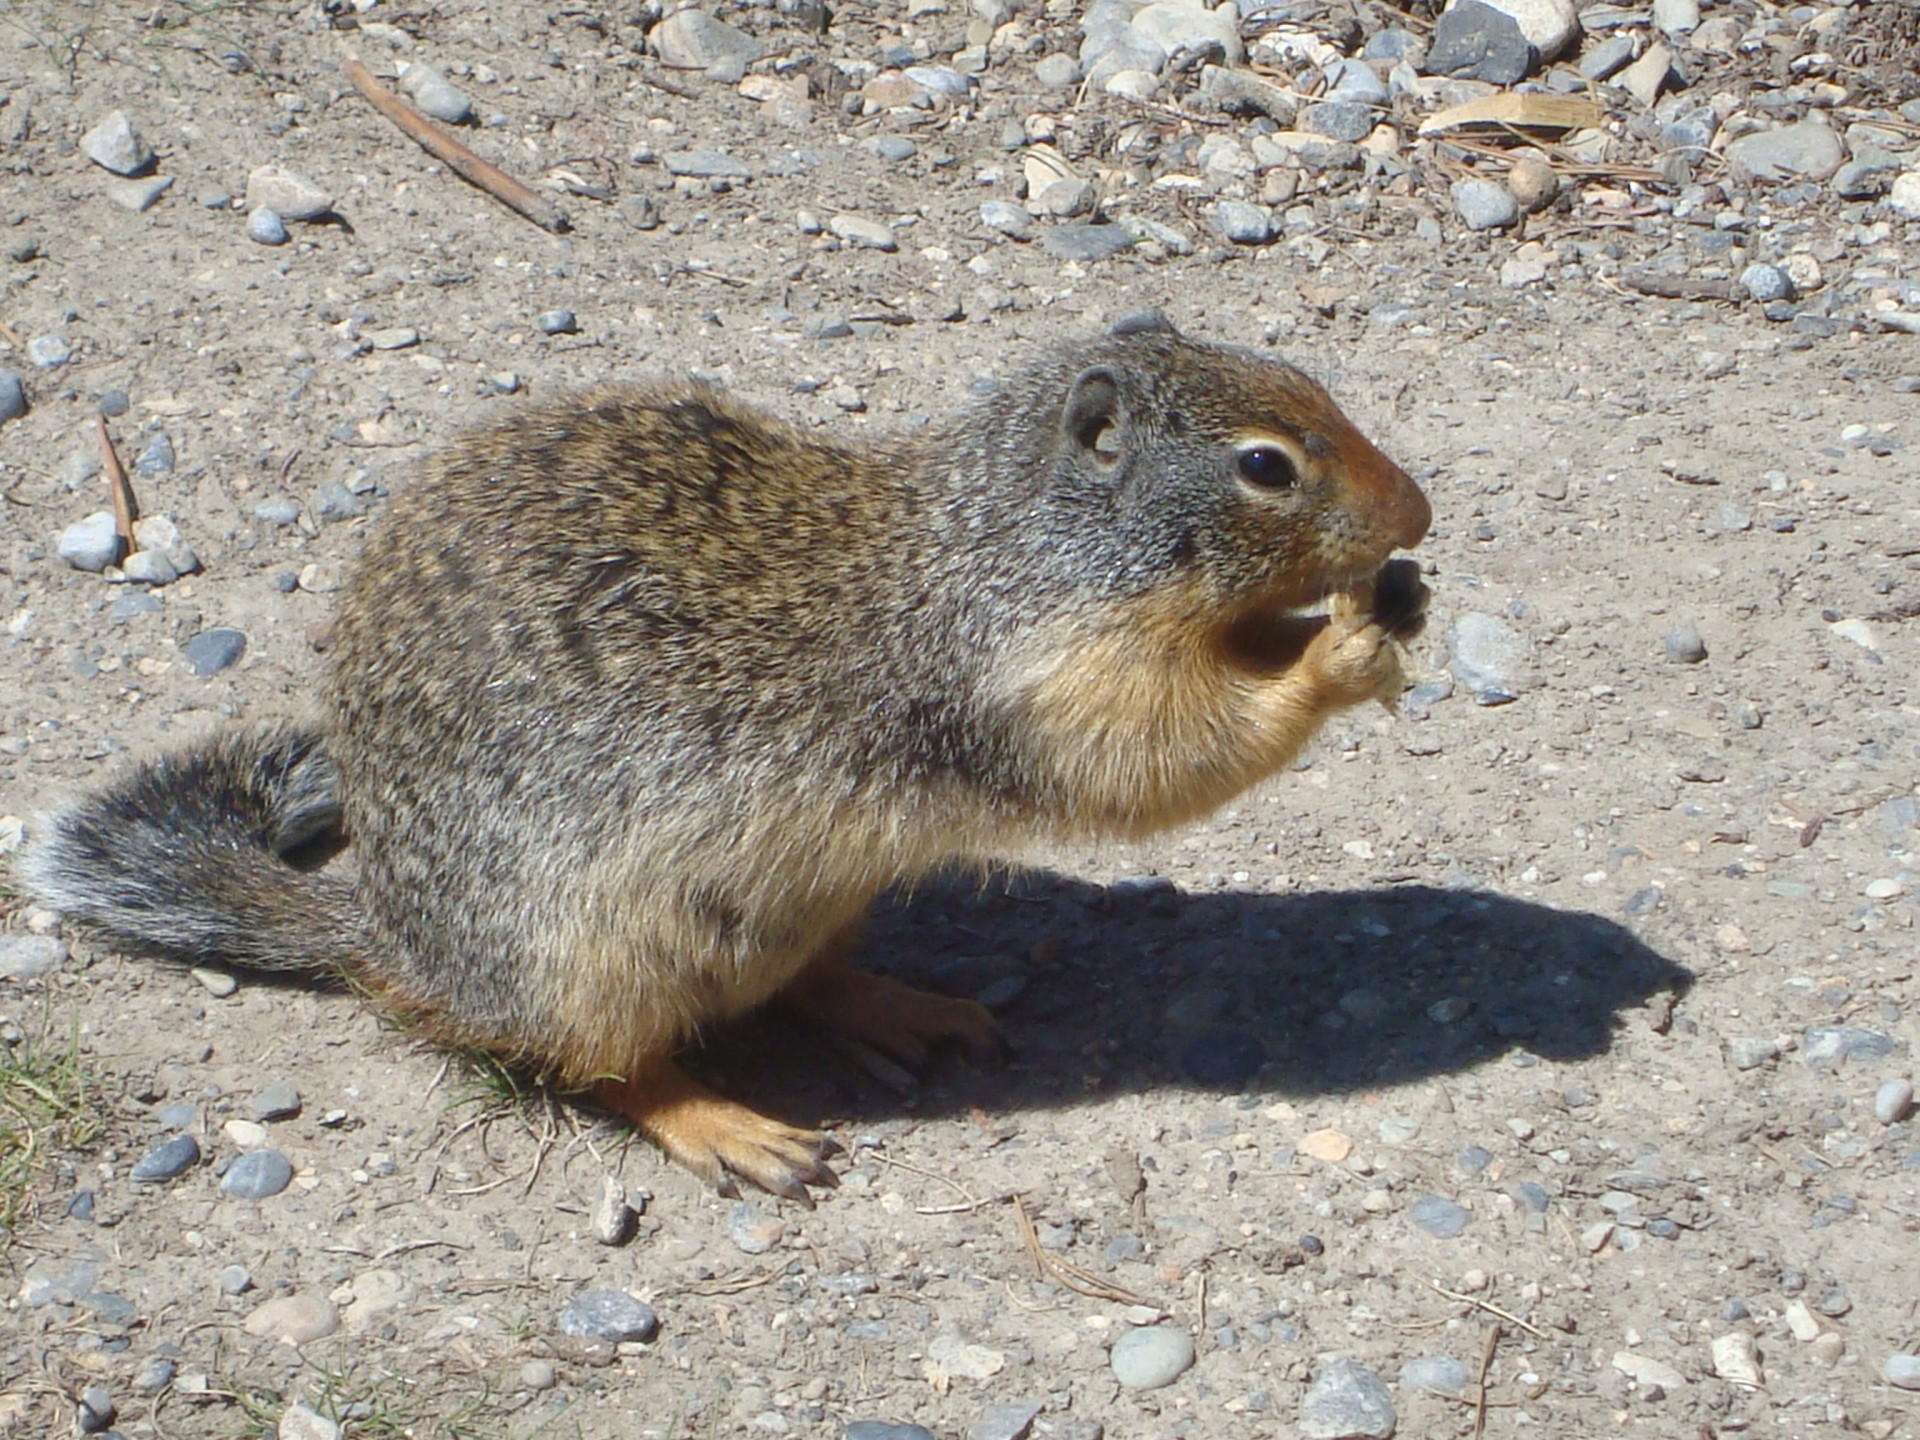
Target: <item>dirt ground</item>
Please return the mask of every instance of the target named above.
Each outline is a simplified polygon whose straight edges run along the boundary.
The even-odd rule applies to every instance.
[[[339,991],[197,977],[62,931],[72,951],[45,977],[0,979],[14,1145],[37,1057],[72,1050],[92,1119],[37,1156],[4,1260],[0,1434],[67,1434],[87,1387],[106,1387],[124,1437],[271,1434],[296,1399],[355,1436],[839,1436],[852,1421],[916,1422],[938,1436],[1195,1437],[1345,1434],[1303,1417],[1310,1381],[1344,1358],[1387,1382],[1401,1436],[1920,1434],[1920,1396],[1886,1382],[1887,1359],[1920,1349],[1920,1150],[1893,1085],[1913,1073],[1920,550],[1914,335],[1769,322],[1756,306],[1642,297],[1612,278],[1639,261],[1715,262],[1663,211],[1563,206],[1514,233],[1470,234],[1433,192],[1325,199],[1318,229],[1251,249],[1212,236],[1192,192],[1104,175],[1105,204],[1194,238],[1082,264],[988,230],[979,203],[1020,198],[1007,124],[1043,114],[1088,171],[1129,127],[1202,134],[1178,110],[1041,87],[1024,61],[994,64],[970,101],[853,118],[836,98],[663,70],[639,54],[640,6],[375,5],[347,29],[348,6],[115,6],[16,0],[0,31],[0,363],[26,376],[31,409],[0,436],[0,846],[31,843],[35,811],[120,764],[226,721],[300,714],[315,687],[332,589],[418,456],[521,401],[616,376],[697,374],[841,438],[924,423],[1033,345],[1155,305],[1197,336],[1271,347],[1316,373],[1432,496],[1432,617],[1413,704],[1339,718],[1303,763],[1186,834],[1063,854],[986,886],[931,887],[880,917],[873,963],[998,1006],[1015,1058],[991,1073],[945,1056],[915,1083],[879,1075],[778,1015],[718,1040],[697,1067],[722,1088],[842,1140],[842,1187],[813,1208],[715,1196],[595,1111],[535,1095],[518,1104]],[[572,231],[547,234],[451,176],[358,98],[337,67],[355,53],[379,72],[430,59],[477,103],[467,141],[565,206]],[[94,417],[111,390],[130,407],[109,422],[145,513],[170,515],[202,568],[149,593],[62,562],[59,534],[105,504]],[[964,44],[965,12],[890,4],[843,14],[823,41],[772,10],[733,12],[772,56],[873,64],[916,42],[937,63]],[[1868,237],[1833,205],[1803,205],[1775,238],[1839,271],[1920,278],[1914,225]],[[331,193],[335,215],[265,247],[233,198],[265,163],[297,169]],[[144,213],[119,205],[79,138],[122,107],[174,185]],[[657,1338],[613,1346],[562,1334],[562,1308],[585,1290],[630,1291],[658,1312]],[[1146,1321],[1188,1331],[1198,1360],[1164,1389],[1123,1387],[1108,1351]],[[1448,665],[1463,622],[1509,636],[1503,704],[1481,704]],[[224,1168],[262,1147],[292,1161],[292,1185],[257,1202],[221,1190]],[[248,1319],[284,1298],[331,1302],[333,1332],[296,1345]],[[591,1220],[607,1176],[646,1204],[633,1240],[600,1245]],[[188,1131],[203,1158],[164,1185],[128,1176],[158,1137]],[[893,224],[896,253],[813,234],[804,212]],[[733,156],[746,177],[674,179],[660,157],[699,148]],[[197,675],[185,647],[220,627],[247,638],[237,665]],[[298,1089],[297,1114],[257,1122],[253,1100],[276,1081]],[[1544,277],[1501,281],[1524,239],[1546,244]],[[16,894],[0,911],[14,940],[51,924]],[[63,335],[72,358],[38,369],[25,345]],[[1012,1196],[1050,1269],[1037,1275]]]

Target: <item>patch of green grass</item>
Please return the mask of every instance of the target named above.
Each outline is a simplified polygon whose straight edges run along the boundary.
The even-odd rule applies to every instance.
[[[309,1380],[293,1400],[268,1388],[230,1391],[241,1422],[241,1436],[276,1440],[281,1417],[292,1404],[299,1403],[339,1425],[349,1440],[550,1440],[574,1433],[563,1410],[535,1420],[511,1415],[511,1404],[495,1393],[490,1383],[477,1377],[438,1376],[432,1380],[404,1377],[355,1364],[342,1368],[309,1365]]]
[[[35,1031],[17,1037],[0,1036],[0,1251],[5,1251],[21,1223],[32,1214],[48,1169],[94,1144],[104,1126],[96,1081],[85,1063],[80,1044],[80,1020],[76,1009],[63,1025],[57,1024],[50,1001]]]

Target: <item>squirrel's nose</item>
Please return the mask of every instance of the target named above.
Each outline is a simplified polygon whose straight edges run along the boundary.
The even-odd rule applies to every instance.
[[[1430,504],[1421,490],[1403,470],[1369,444],[1368,453],[1357,467],[1353,479],[1365,498],[1367,511],[1373,515],[1380,531],[1390,537],[1395,548],[1410,549],[1418,545],[1427,533],[1432,517]]]

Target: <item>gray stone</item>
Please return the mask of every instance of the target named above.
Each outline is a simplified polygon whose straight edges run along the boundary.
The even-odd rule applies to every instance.
[[[263,1302],[247,1315],[242,1327],[249,1335],[300,1345],[329,1336],[339,1327],[339,1313],[337,1307],[323,1295],[296,1293],[274,1297]]]
[[[551,1362],[543,1359],[533,1359],[523,1363],[519,1372],[520,1383],[524,1388],[537,1392],[551,1389],[558,1381],[557,1371]]]
[[[129,1178],[138,1183],[160,1183],[174,1178],[198,1162],[201,1154],[197,1141],[191,1134],[175,1134],[162,1140],[152,1147],[143,1158],[132,1166],[129,1172]]]
[[[1535,683],[1530,664],[1531,648],[1527,638],[1493,616],[1471,611],[1456,621],[1449,638],[1451,672],[1480,705],[1501,705],[1528,691]]]
[[[300,506],[296,500],[286,496],[273,496],[260,502],[254,507],[253,516],[264,523],[282,527],[293,525],[299,520]]]
[[[663,19],[649,34],[649,41],[662,63],[670,67],[705,70],[728,61],[743,65],[751,64],[762,57],[765,49],[753,36],[700,10],[688,8]]]
[[[625,1187],[614,1176],[605,1176],[602,1180],[597,1200],[592,1213],[592,1233],[597,1243],[611,1247],[622,1245],[633,1236],[637,1218],[635,1210],[628,1202]]]
[[[275,247],[286,244],[290,238],[285,222],[278,212],[266,206],[258,206],[248,214],[247,228],[249,238],[256,243],[266,246]]]
[[[78,1429],[84,1434],[97,1434],[108,1430],[119,1413],[106,1386],[97,1384],[86,1387],[82,1394],[76,1418]]]
[[[1824,180],[1837,170],[1846,156],[1841,138],[1828,125],[1815,120],[1805,120],[1738,137],[1724,147],[1724,159],[1730,167],[1751,177],[1755,182],[1778,183],[1803,179]]]
[[[144,1362],[136,1373],[132,1383],[133,1393],[142,1398],[151,1398],[161,1393],[171,1384],[177,1368],[173,1360],[164,1356],[151,1356]]]
[[[153,176],[139,179],[108,181],[106,194],[114,204],[135,214],[145,213],[174,185],[174,176]]]
[[[967,1430],[967,1440],[1026,1440],[1033,1422],[1044,1407],[1041,1401],[1016,1401],[986,1404],[980,1419]]]
[[[193,675],[201,677],[211,676],[235,665],[244,653],[247,644],[245,635],[240,631],[228,628],[215,628],[197,633],[184,647],[184,656]]]
[[[283,1410],[277,1425],[275,1440],[341,1440],[342,1429],[336,1421],[320,1414],[304,1403],[296,1402]]]
[[[847,1422],[842,1432],[842,1440],[937,1440],[932,1432],[917,1424],[864,1420]]]
[[[937,96],[952,100],[964,98],[972,90],[974,81],[949,65],[911,65],[904,70],[905,78]]]
[[[114,110],[83,137],[81,144],[89,159],[116,175],[132,177],[143,173],[154,164],[154,154],[122,110]]]
[[[777,1245],[784,1232],[784,1224],[776,1217],[763,1216],[753,1203],[742,1200],[733,1205],[728,1213],[727,1228],[729,1238],[743,1254],[756,1255],[767,1253]]]
[[[239,1199],[260,1200],[282,1193],[291,1182],[294,1173],[291,1162],[278,1150],[266,1149],[247,1153],[239,1157],[228,1167],[220,1182],[221,1192]]]
[[[28,935],[0,935],[0,978],[19,980],[35,979],[46,975],[66,960],[70,949],[65,942],[51,936]]]
[[[1507,229],[1517,223],[1520,217],[1520,207],[1517,197],[1500,182],[1477,177],[1469,177],[1454,182],[1450,192],[1456,211],[1471,230]]]
[[[1191,255],[1196,248],[1193,240],[1177,229],[1148,217],[1130,214],[1119,217],[1119,223],[1131,240],[1159,246],[1169,254],[1182,256]]]
[[[1451,1396],[1462,1394],[1470,1380],[1465,1365],[1454,1357],[1443,1355],[1430,1355],[1417,1358],[1404,1364],[1399,1373],[1399,1382],[1403,1390],[1424,1390]]]
[[[47,334],[33,337],[28,341],[27,352],[29,360],[38,367],[44,369],[58,368],[71,358],[72,346],[65,336],[57,334]]]
[[[1808,1028],[1803,1037],[1801,1058],[1809,1065],[1838,1067],[1849,1062],[1859,1063],[1883,1059],[1893,1054],[1899,1046],[1894,1037],[1883,1032],[1851,1026],[1828,1026]]]
[[[108,418],[115,418],[125,414],[130,407],[130,397],[124,388],[114,387],[101,392],[97,403],[98,413]]]
[[[1418,1228],[1436,1238],[1451,1239],[1461,1234],[1470,1222],[1471,1213],[1455,1202],[1439,1196],[1425,1195],[1415,1200],[1409,1209],[1409,1217]]]
[[[1751,298],[1762,303],[1794,298],[1794,287],[1791,277],[1783,267],[1757,262],[1744,267],[1737,281]]]
[[[1853,157],[1836,170],[1830,183],[1835,194],[1844,199],[1863,200],[1874,199],[1885,193],[1904,168],[1903,159],[1873,145],[1862,145],[1855,150]]]
[[[270,1083],[255,1093],[245,1104],[250,1116],[258,1121],[269,1122],[293,1118],[301,1112],[302,1100],[297,1088],[289,1081],[279,1080]]]
[[[1663,639],[1664,650],[1668,658],[1676,663],[1691,665],[1701,663],[1708,658],[1708,647],[1695,626],[1689,622],[1683,622],[1670,627]]]
[[[407,66],[400,76],[400,85],[424,114],[448,124],[461,125],[471,122],[474,117],[473,103],[436,68],[422,63],[414,63]]]
[[[170,584],[179,578],[179,571],[163,550],[140,550],[126,557],[122,564],[122,573],[129,582],[158,586]]]
[[[1538,55],[1513,17],[1476,0],[1455,0],[1436,23],[1421,73],[1475,79],[1498,85],[1511,85],[1525,78],[1538,63]]]
[[[705,148],[671,152],[662,157],[662,162],[671,174],[693,178],[718,179],[750,179],[752,172],[746,164],[737,158],[717,149]]]
[[[277,165],[265,165],[255,169],[249,177],[245,203],[249,210],[265,207],[287,221],[311,221],[331,213],[333,205],[332,195],[303,174]]]
[[[1915,1106],[1915,1093],[1913,1084],[1905,1078],[1894,1078],[1883,1082],[1877,1089],[1873,1098],[1872,1107],[1875,1120],[1884,1125],[1894,1125],[1902,1122],[1913,1114]]]
[[[1368,104],[1330,100],[1307,106],[1301,117],[1301,129],[1340,141],[1357,142],[1367,137],[1372,131],[1376,115]]]
[[[1121,1386],[1137,1390],[1157,1389],[1170,1384],[1195,1363],[1195,1348],[1192,1338],[1186,1330],[1169,1325],[1131,1329],[1114,1344],[1109,1357],[1110,1367]]]
[[[919,153],[917,144],[904,136],[887,135],[876,137],[869,143],[874,154],[881,159],[894,163],[900,163],[913,158]]]
[[[1003,200],[989,200],[980,205],[980,218],[988,228],[1017,240],[1025,241],[1032,238],[1034,224],[1032,216],[1020,205]]]
[[[1728,1055],[1735,1068],[1742,1071],[1756,1069],[1778,1058],[1780,1051],[1778,1043],[1767,1037],[1739,1037],[1728,1041]]]
[[[57,554],[72,567],[86,572],[98,573],[117,561],[121,553],[121,542],[112,512],[98,511],[62,531],[56,543]]]
[[[0,369],[0,424],[19,418],[27,413],[29,408],[22,377],[12,370]]]
[[[176,457],[172,441],[167,432],[159,430],[143,447],[136,458],[135,469],[139,475],[149,477],[169,473],[174,467]]]
[[[1889,1355],[1883,1363],[1882,1374],[1888,1383],[1898,1388],[1911,1391],[1920,1390],[1920,1355],[1897,1352]]]
[[[1301,1403],[1299,1435],[1305,1440],[1385,1440],[1393,1434],[1398,1419],[1386,1384],[1371,1370],[1352,1360],[1338,1360],[1328,1365],[1314,1376]]]
[[[1169,56],[1194,53],[1237,66],[1246,58],[1239,31],[1239,15],[1231,2],[1212,9],[1193,0],[1162,0],[1139,9],[1133,16],[1129,28],[1133,34],[1161,48]]]
[[[652,1307],[623,1291],[611,1290],[589,1290],[577,1295],[559,1315],[559,1328],[563,1334],[615,1343],[652,1340],[658,1329],[658,1321]]]
[[[1265,206],[1239,201],[1221,201],[1214,207],[1212,219],[1216,230],[1225,238],[1236,244],[1259,245],[1269,243],[1275,236],[1273,213]]]
[[[355,494],[340,480],[336,478],[324,481],[315,489],[307,507],[316,521],[323,523],[341,522],[356,518],[365,513],[368,503],[365,497]]]
[[[253,1280],[246,1266],[242,1264],[236,1263],[223,1267],[219,1275],[219,1283],[222,1293],[232,1296],[243,1295],[253,1289]]]
[[[1578,61],[1577,68],[1583,77],[1596,82],[1605,81],[1623,69],[1635,58],[1638,42],[1631,33],[1621,32],[1607,37],[1590,46]]]
[[[1373,67],[1359,60],[1341,59],[1326,68],[1325,75],[1327,83],[1326,97],[1327,101],[1349,103],[1367,106],[1384,106],[1391,100],[1388,87]],[[1361,135],[1344,137],[1358,140]]]
[[[889,253],[897,251],[898,241],[892,229],[883,223],[848,214],[833,216],[827,225],[830,232],[845,243],[858,248],[870,248]]]
[[[1073,55],[1062,53],[1055,53],[1043,57],[1034,67],[1035,77],[1044,88],[1055,90],[1066,90],[1076,85],[1082,77],[1081,67]]]
[[[420,332],[413,327],[391,326],[364,331],[361,338],[374,350],[388,352],[411,348],[420,343]]]

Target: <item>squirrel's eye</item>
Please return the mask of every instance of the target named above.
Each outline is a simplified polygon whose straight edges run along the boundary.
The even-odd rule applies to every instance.
[[[1262,444],[1250,446],[1240,451],[1237,458],[1239,473],[1249,484],[1264,489],[1287,489],[1297,485],[1299,477],[1292,458],[1278,446]]]

